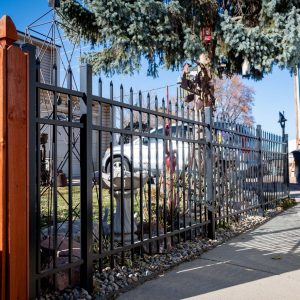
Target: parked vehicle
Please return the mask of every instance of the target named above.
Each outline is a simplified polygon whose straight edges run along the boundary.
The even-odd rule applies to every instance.
[[[165,157],[169,144],[164,137],[164,127],[160,125],[157,129],[153,129],[149,132],[150,138],[146,137],[141,138],[137,137],[132,143],[133,153],[131,161],[131,143],[127,143],[123,145],[123,169],[130,172],[133,167],[133,171],[145,170],[149,170],[149,163],[150,167],[151,175],[154,176],[163,170],[163,166],[168,164],[168,160],[163,158],[165,152]],[[235,166],[238,173],[250,178],[257,175],[258,169],[258,164],[255,152],[246,149],[255,149],[256,141],[250,138],[233,141],[231,135],[219,128],[216,133],[219,144],[224,145],[221,151],[214,157],[221,159],[226,167]],[[189,164],[192,153],[192,144],[191,142],[194,138],[194,130],[192,125],[182,124],[172,124],[170,131],[172,139],[172,145],[173,163],[176,162],[179,171],[184,170]],[[113,166],[114,171],[121,170],[122,160],[122,148],[120,144],[113,147],[113,160],[111,158],[110,148],[106,150],[102,162],[103,171],[109,173],[110,169],[111,161],[113,161]],[[239,151],[235,150],[233,154],[229,146],[233,144],[243,148]],[[217,122],[216,126],[222,128]],[[226,128],[233,130],[235,128]],[[148,158],[150,153],[150,161]]]
[[[130,171],[132,167],[134,171],[138,171],[141,167],[144,170],[148,170],[150,165],[151,174],[153,176],[162,171],[165,160],[163,156],[167,151],[167,147],[169,147],[169,142],[165,139],[164,141],[164,129],[162,125],[156,129],[152,129],[150,132],[150,138],[147,137],[137,138],[133,141],[133,159],[131,162],[131,143],[123,144],[123,167],[125,171]],[[191,150],[191,148],[188,141],[184,141],[181,139],[194,139],[193,134],[193,129],[187,125],[179,124],[173,124],[171,127],[170,132],[172,139],[172,146],[170,150],[170,157],[173,153],[173,157],[174,157],[179,170],[183,170],[188,163]],[[122,152],[121,145],[113,146],[113,166],[114,170],[121,170]],[[111,156],[110,149],[107,149],[102,161],[103,170],[108,173],[110,172]],[[176,137],[181,140],[176,141]],[[150,152],[150,161],[148,158]]]

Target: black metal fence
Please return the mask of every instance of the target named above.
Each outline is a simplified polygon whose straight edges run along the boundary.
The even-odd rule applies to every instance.
[[[109,99],[102,97],[102,82],[99,81],[98,96],[92,94],[92,69],[88,64],[80,67],[80,92],[72,90],[72,70],[67,73],[67,88],[58,87],[57,68],[53,68],[53,85],[45,84],[40,81],[40,64],[35,61],[34,50],[30,51],[30,166],[30,290],[32,299],[50,288],[63,288],[69,284],[78,284],[92,291],[93,272],[106,266],[125,265],[145,253],[165,253],[176,243],[202,235],[214,238],[216,227],[246,214],[258,214],[276,205],[276,201],[288,195],[287,148],[287,139],[263,132],[258,125],[256,129],[221,119],[213,119],[211,108],[206,108],[203,113],[182,102],[181,89],[177,90],[177,98],[168,102],[149,95],[144,99],[142,93],[135,94],[132,89],[125,97],[122,85],[120,89],[120,97],[117,102],[111,83]],[[79,164],[81,173],[74,172]]]

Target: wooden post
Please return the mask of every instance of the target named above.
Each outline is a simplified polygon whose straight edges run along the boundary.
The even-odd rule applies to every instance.
[[[6,240],[7,242],[6,233],[6,171],[6,109],[6,55],[7,53],[3,38],[0,41],[0,268],[1,280],[0,291],[1,299],[5,299],[5,289],[6,283],[5,279],[6,259]],[[0,36],[4,36],[5,32],[4,33],[5,28],[1,19],[0,32]]]
[[[28,120],[27,115],[28,91],[28,63],[27,54],[23,53],[21,49],[12,45],[17,39],[17,32],[14,24],[9,16],[3,16],[0,21],[0,61],[0,242],[1,262],[1,299],[28,299],[28,180],[27,149],[28,143],[27,124]]]

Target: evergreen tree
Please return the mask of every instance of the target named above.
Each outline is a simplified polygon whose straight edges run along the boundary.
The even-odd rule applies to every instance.
[[[62,0],[59,12],[67,34],[74,42],[79,38],[87,43],[91,44],[94,49],[87,53],[83,59],[92,64],[95,72],[103,71],[107,74],[120,73],[132,73],[141,67],[141,60],[144,56],[149,63],[148,74],[156,77],[159,65],[171,69],[177,69],[186,61],[194,62],[198,60],[200,54],[205,52],[209,54],[211,59],[211,68],[214,74],[241,74],[243,62],[249,62],[250,68],[248,76],[257,79],[270,72],[275,64],[282,68],[294,69],[300,59],[300,0],[294,0],[136,0],[87,0],[79,2],[75,0]],[[212,35],[207,40],[203,39],[201,33],[206,28],[211,29]]]

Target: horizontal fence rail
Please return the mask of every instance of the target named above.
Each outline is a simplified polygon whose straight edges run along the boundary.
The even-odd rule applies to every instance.
[[[80,67],[80,92],[72,89],[73,74],[70,68],[67,74],[67,87],[58,87],[57,67],[53,67],[52,84],[41,83],[39,60],[35,65],[31,64],[30,86],[32,90],[30,109],[31,142],[30,149],[30,167],[34,175],[30,180],[31,191],[35,191],[31,197],[30,215],[31,229],[31,253],[30,260],[31,274],[30,287],[32,296],[39,296],[51,288],[62,289],[71,284],[79,284],[91,292],[94,271],[101,271],[105,266],[125,265],[145,254],[166,253],[177,243],[200,236],[214,237],[216,227],[247,214],[263,214],[266,209],[274,207],[279,199],[288,196],[287,175],[287,137],[282,138],[262,131],[260,126],[254,128],[213,117],[211,109],[207,108],[202,112],[195,110],[192,106],[184,104],[182,91],[178,88],[176,98],[171,101],[134,93],[131,88],[129,95],[125,97],[123,86],[119,89],[120,101],[115,101],[113,83],[109,85],[109,97],[103,97],[102,81],[98,82],[98,95],[92,95],[92,69],[88,64]]]

